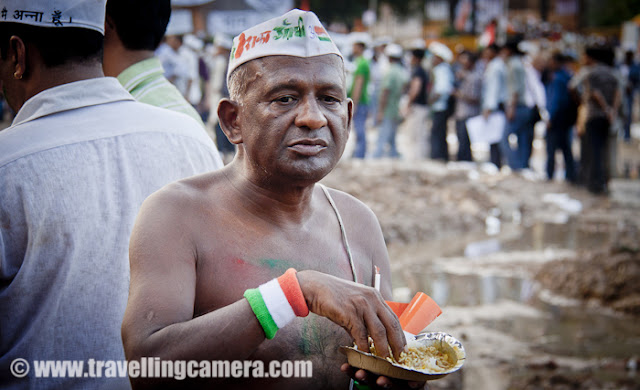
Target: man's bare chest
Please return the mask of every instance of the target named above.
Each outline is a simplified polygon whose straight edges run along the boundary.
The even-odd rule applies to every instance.
[[[281,275],[290,267],[298,270],[311,269],[352,281],[353,275],[346,249],[339,234],[314,237],[308,236],[298,240],[288,240],[276,235],[248,240],[239,240],[230,236],[225,238],[226,245],[216,245],[217,249],[212,246],[207,252],[202,251],[198,252],[195,312],[196,316],[221,308],[243,298],[244,292]],[[345,330],[325,318],[311,314],[305,318],[298,318],[284,328],[279,330],[274,339],[265,341],[249,359],[254,360],[270,361],[297,360],[310,361],[313,366],[314,378],[311,382],[303,381],[292,381],[304,388],[312,388],[320,382],[324,382],[319,388],[348,387],[348,378],[340,372],[340,366],[346,359],[338,350],[339,345],[349,345],[352,341]],[[356,268],[361,280],[362,275],[369,272],[369,267],[358,263]],[[281,389],[283,384],[274,380],[272,384]],[[268,388],[270,380],[260,384]]]
[[[201,314],[225,306],[242,298],[244,291],[249,288],[255,288],[264,283],[283,274],[289,268],[300,270],[310,269],[353,281],[353,274],[348,254],[340,235],[303,235],[290,239],[277,234],[264,237],[240,240],[236,237],[228,237],[223,240],[215,240],[219,243],[199,250],[197,266],[196,297],[196,314]],[[364,273],[367,267],[356,263],[357,267],[363,269],[358,273]]]

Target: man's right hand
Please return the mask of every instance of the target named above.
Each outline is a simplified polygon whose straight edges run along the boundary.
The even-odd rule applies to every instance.
[[[396,360],[404,349],[406,342],[401,326],[397,317],[385,302],[381,294],[373,288],[342,279],[316,271],[306,270],[297,273],[298,281],[310,311],[318,315],[325,317],[344,328],[354,340],[359,350],[369,352],[368,336],[372,336],[378,355],[385,357],[389,357],[389,346]]]

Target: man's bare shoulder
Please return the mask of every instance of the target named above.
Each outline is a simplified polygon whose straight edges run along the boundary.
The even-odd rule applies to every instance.
[[[225,180],[224,175],[217,171],[183,179],[166,185],[151,195],[144,201],[136,219],[130,242],[130,258],[132,264],[141,264],[152,258],[151,264],[157,264],[166,258],[166,264],[173,264],[179,257],[187,263],[196,258],[195,254],[200,235],[207,229],[215,229],[217,225],[209,223],[212,213],[216,213],[215,206],[221,202],[217,199],[211,199],[216,187],[221,187]],[[148,255],[155,252],[154,256]]]
[[[374,212],[364,203],[350,194],[334,189],[329,189],[329,194],[333,199],[339,214],[340,214],[353,257],[362,279],[366,283],[373,282],[373,273],[374,265],[379,267],[384,275],[390,275],[390,268],[388,254],[382,229]],[[389,297],[391,287],[385,284],[382,291]]]
[[[339,212],[345,220],[348,217],[360,223],[370,223],[378,226],[379,224],[376,216],[372,210],[364,203],[355,197],[345,192],[335,189],[327,187],[330,195],[333,199]]]
[[[174,212],[182,215],[186,215],[191,211],[196,212],[204,207],[209,209],[219,203],[215,201],[226,180],[224,174],[219,170],[182,179],[168,184],[152,194],[145,201],[143,205],[143,212],[147,209],[160,209],[166,212]]]
[[[378,219],[372,210],[364,203],[355,197],[342,191],[334,189],[328,189],[344,224],[349,241],[353,243],[359,243],[365,248],[378,248],[384,245],[384,240],[381,228]]]

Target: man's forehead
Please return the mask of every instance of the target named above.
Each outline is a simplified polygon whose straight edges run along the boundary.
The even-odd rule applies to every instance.
[[[341,58],[336,55],[329,54],[313,57],[303,57],[283,55],[277,55],[259,58],[251,61],[247,64],[251,64],[257,68],[268,68],[299,67],[303,71],[315,67],[327,67],[336,69],[338,71],[344,71],[344,64]]]
[[[254,77],[255,86],[261,85],[264,92],[285,88],[306,88],[310,87],[324,89],[328,88],[341,90],[346,94],[346,81],[343,62],[336,56],[324,56],[316,58],[305,58],[282,56],[274,56],[261,58],[246,64],[250,67],[246,73],[247,77]]]
[[[249,62],[243,65],[248,67],[246,74],[248,78],[257,75],[266,82],[273,83],[280,83],[284,80],[296,80],[300,79],[309,80],[320,80],[331,81],[333,84],[340,85],[344,84],[345,78],[345,74],[344,65],[341,58],[335,55],[328,55],[306,58],[291,56],[284,56],[280,55],[260,58]]]

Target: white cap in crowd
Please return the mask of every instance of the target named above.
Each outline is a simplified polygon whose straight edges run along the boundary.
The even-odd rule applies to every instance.
[[[204,47],[204,43],[201,39],[196,36],[192,34],[187,34],[183,36],[183,44],[190,49],[197,52],[202,50]]]
[[[350,41],[352,44],[359,43],[363,44],[366,46],[370,46],[372,41],[372,39],[370,35],[366,33],[362,32],[352,32],[349,36]]]
[[[432,41],[429,45],[428,49],[431,53],[447,62],[451,62],[453,59],[453,54],[451,50],[445,45],[436,41]]]
[[[215,45],[226,49],[231,50],[232,46],[233,43],[231,39],[228,35],[221,33],[216,33],[214,37],[214,43]]]
[[[280,16],[272,19],[250,28],[234,38],[227,73],[227,77],[239,66],[251,60],[267,56],[284,55],[299,57],[311,57],[329,54],[335,54],[343,58],[339,50],[315,14],[311,12],[295,9]]]
[[[411,44],[410,48],[413,49],[423,50],[427,48],[425,41],[421,38],[416,38],[418,39],[413,40]]]
[[[387,36],[377,37],[373,42],[373,45],[374,47],[385,46],[393,42],[391,38]]]
[[[59,28],[71,27],[91,29],[104,34],[105,14],[107,0],[3,0],[0,4],[0,22],[8,22],[19,23],[42,27]]]
[[[384,52],[387,57],[394,58],[402,58],[403,54],[403,49],[400,45],[393,43],[387,45]]]

